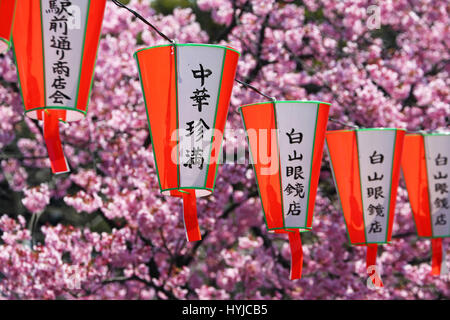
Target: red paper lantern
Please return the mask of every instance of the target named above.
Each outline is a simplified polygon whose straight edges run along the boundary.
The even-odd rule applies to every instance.
[[[44,121],[44,135],[53,173],[62,173],[70,170],[64,155],[59,134],[58,121],[76,121],[85,117],[90,95],[97,52],[106,0],[73,0],[69,1],[57,0],[46,0],[34,1],[18,1],[13,34],[14,51],[16,59],[20,85],[26,113],[30,118]]]
[[[310,101],[276,101],[241,106],[241,112],[247,135],[258,187],[267,226],[270,232],[288,234],[291,250],[291,279],[301,278],[303,259],[300,232],[312,230],[312,223],[314,207],[320,171],[326,129],[330,104],[322,102]]]
[[[370,271],[376,264],[377,249],[379,244],[385,244],[391,241],[397,191],[399,181],[401,156],[405,131],[401,129],[377,128],[379,129],[366,129],[331,131],[326,133],[326,139],[332,171],[342,208],[351,245],[362,245],[367,246],[367,267]],[[377,272],[378,280],[382,282]]]
[[[419,237],[430,238],[432,243],[432,275],[446,274],[448,272],[445,262],[445,252],[442,245],[442,239],[450,236],[450,133],[417,133],[406,135],[404,147],[404,152],[406,156],[402,158],[402,168],[411,206]]]
[[[147,113],[159,184],[162,194],[182,198],[184,205],[184,220],[188,241],[196,241],[202,239],[197,219],[196,198],[213,194],[225,124],[239,56],[238,52],[231,48],[217,45],[191,44],[173,44],[147,48],[137,51],[135,55],[138,65]]]
[[[9,48],[11,44],[11,37],[14,20],[14,16],[17,0],[0,0],[0,54],[5,53]]]

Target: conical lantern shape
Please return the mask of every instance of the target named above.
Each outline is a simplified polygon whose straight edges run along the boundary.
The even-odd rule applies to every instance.
[[[13,25],[14,21],[14,17],[17,0],[0,0],[0,54],[5,53],[9,48],[11,44],[11,38]]]
[[[445,251],[442,245],[442,239],[450,236],[450,133],[434,133],[432,134],[422,133],[406,135],[404,147],[404,156],[402,160],[402,169],[414,218],[419,237],[430,238],[432,242],[432,274],[437,275],[446,274],[448,271],[445,262]]]
[[[326,129],[330,104],[316,101],[275,101],[243,106],[240,108],[246,131],[264,214],[268,230],[273,233],[288,233],[291,250],[291,279],[301,278],[303,259],[300,232],[311,230],[316,195],[320,171]]]
[[[173,44],[147,48],[137,51],[135,55],[138,65],[148,118],[152,143],[160,188],[163,194],[183,198],[184,208],[184,220],[188,241],[197,241],[202,239],[197,219],[196,198],[210,195],[214,189],[218,163],[229,104],[239,57],[239,53],[232,48],[215,45],[191,44]]]
[[[366,129],[331,131],[326,133],[326,140],[332,171],[342,208],[350,242],[354,245],[367,245],[367,269],[375,270],[378,245],[391,242],[396,199],[400,172],[400,165],[405,131],[401,129],[379,129]],[[376,275],[382,287],[381,280],[378,273]],[[375,277],[371,279],[375,281]]]
[[[60,173],[70,171],[64,155],[59,134],[58,121],[76,121],[82,119],[86,114],[89,101],[97,52],[106,0],[34,0],[32,1],[18,1],[13,34],[13,42],[21,90],[26,114],[30,118],[44,121],[44,136],[53,172]]]

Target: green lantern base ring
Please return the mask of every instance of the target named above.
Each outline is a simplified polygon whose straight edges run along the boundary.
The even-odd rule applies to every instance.
[[[187,193],[183,190],[195,190],[195,193],[196,197],[203,197],[211,195],[213,193],[214,189],[210,188],[194,187],[183,187],[179,186],[181,187],[175,188],[161,189],[161,193],[166,196],[182,197],[183,193]],[[175,190],[175,195],[174,193]]]
[[[38,120],[37,111],[40,110],[65,110],[67,111],[66,116],[66,122],[78,121],[86,117],[87,112],[75,108],[63,106],[47,106],[45,107],[39,107],[30,109],[25,111],[25,114],[32,119],[37,120]]]
[[[308,232],[312,231],[312,227],[288,227],[274,228],[270,228],[270,229],[266,227],[267,231],[270,233],[276,233],[276,231],[281,230],[283,230],[287,232],[294,232],[294,230],[295,230],[301,233]]]

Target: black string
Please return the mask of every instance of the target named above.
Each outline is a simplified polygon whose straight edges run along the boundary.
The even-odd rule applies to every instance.
[[[131,13],[136,17],[149,26],[162,37],[170,43],[175,44],[174,40],[168,37],[154,26],[154,25],[149,22],[138,13],[125,5],[118,0],[111,0],[114,4],[121,8],[123,8],[127,10]],[[236,78],[235,81],[244,86],[251,89],[261,95],[275,103],[276,98],[265,94],[261,91],[255,87]],[[356,129],[360,128],[358,126],[346,123],[339,120],[333,118],[329,118],[330,121],[340,124],[344,126],[351,127]]]
[[[237,79],[235,79],[235,81],[246,87],[247,87],[253,90],[259,94],[267,98],[273,102],[274,102],[277,100],[273,97],[271,97],[265,94],[255,87],[249,84]],[[356,129],[359,129],[360,127],[356,125],[351,124],[340,121],[340,120],[329,117],[329,120],[336,123],[340,124],[344,126],[349,127]]]
[[[351,124],[343,122],[334,118],[328,117],[329,121],[337,123],[347,127],[351,127],[355,129],[359,129],[360,127],[356,125]]]
[[[175,44],[175,41],[166,36],[166,35],[159,30],[153,25],[144,18],[139,14],[135,11],[129,8],[118,0],[110,0],[119,7],[123,8],[127,10],[133,14],[136,17],[149,26],[162,37],[172,44]]]
[[[158,29],[144,18],[138,13],[125,5],[118,0],[111,0],[114,4],[121,8],[123,8],[127,10],[131,13],[137,18],[149,26],[163,38],[172,44],[175,44],[175,41],[167,36]],[[235,78],[235,81],[244,86],[251,89],[261,95],[274,102],[277,101],[275,97],[268,96],[255,87],[249,84]],[[355,129],[359,129],[359,126],[343,122],[339,120],[330,117],[329,120],[347,127],[350,127]],[[427,132],[424,130],[419,130],[419,132]],[[431,129],[427,131],[433,132]],[[412,131],[407,131],[410,132]]]
[[[237,79],[235,79],[235,81],[242,85],[251,89],[261,95],[269,99],[274,102],[275,101],[276,101],[275,97],[272,97],[265,94],[255,87],[249,84]]]

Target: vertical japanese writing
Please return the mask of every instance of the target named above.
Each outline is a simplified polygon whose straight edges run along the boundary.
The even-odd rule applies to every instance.
[[[314,147],[315,127],[318,111],[318,105],[314,103],[294,102],[275,102],[276,122],[278,130],[277,138],[279,153],[280,165],[281,193],[285,226],[292,228],[306,228],[308,220],[307,218],[310,207],[309,200],[311,168]]]
[[[444,174],[439,170],[437,174],[433,174],[432,184],[434,188],[436,194],[436,198],[431,200],[436,208],[437,209],[442,209],[447,210],[449,209],[448,196],[449,193],[448,188],[448,183],[444,180],[448,178],[448,173]],[[439,153],[435,159],[436,167],[444,167],[448,165],[448,157],[443,156]],[[436,216],[434,224],[437,225],[447,225],[447,218],[445,213],[441,213]]]
[[[178,45],[174,47],[177,64],[176,77],[177,81],[178,133],[178,160],[180,175],[179,186],[205,188],[211,161],[212,140],[216,122],[215,118],[217,110],[225,52],[225,48],[203,45]]]
[[[396,140],[396,130],[375,130],[362,130],[356,132],[358,149],[360,181],[361,185],[362,206],[365,226],[366,241],[369,243],[382,243],[386,241],[388,230],[390,203],[392,188],[392,175],[394,156],[394,151]]]
[[[283,189],[284,195],[288,200],[289,204],[287,215],[299,216],[304,209],[300,203],[295,201],[305,197],[305,179],[303,169],[303,156],[296,147],[297,146],[301,145],[303,138],[303,133],[291,127],[291,131],[285,132],[285,136],[280,137],[286,139],[291,147],[288,151],[288,165],[286,168],[285,177],[291,177],[290,181],[294,180],[292,183],[288,183],[284,190]]]
[[[205,131],[210,129],[210,125],[201,117],[201,113],[205,111],[205,107],[209,106],[209,99],[211,98],[206,87],[205,86],[208,79],[213,73],[210,69],[204,67],[204,66],[201,62],[198,68],[191,70],[192,74],[194,80],[199,80],[199,86],[192,93],[190,97],[192,101],[192,105],[199,114],[200,112],[200,120],[190,120],[186,122],[185,138],[191,137],[191,145],[186,150],[184,167],[191,169],[196,166],[201,170],[203,169],[205,162],[205,155],[203,142]]]
[[[373,174],[366,177],[368,185],[367,190],[367,198],[369,199],[369,203],[366,203],[367,208],[369,216],[373,216],[368,233],[379,233],[383,232],[383,227],[379,221],[378,217],[384,217],[384,208],[382,204],[377,200],[384,199],[384,193],[383,186],[379,185],[378,181],[382,182],[384,178],[384,175],[377,172],[377,164],[379,168],[379,166],[383,164],[384,160],[384,155],[374,150],[372,154],[366,159],[370,165],[370,168]]]
[[[82,54],[86,32],[86,23],[89,1],[81,0],[41,0],[42,12],[43,48],[44,54],[46,101],[46,106],[53,107],[75,107],[80,73],[82,62]],[[67,114],[67,119],[71,118],[71,114]]]
[[[450,153],[450,135],[433,135],[429,136],[425,136],[425,145],[428,181],[429,186],[430,207],[433,236],[445,236],[450,235],[450,195],[449,191],[450,179],[449,175],[450,171],[450,165],[449,161]]]
[[[68,36],[68,18],[70,14],[67,9],[73,4],[69,1],[62,1],[48,0],[48,8],[45,12],[50,16],[50,21],[47,27],[50,34],[50,48],[56,57],[56,61],[53,62],[51,68],[53,75],[53,80],[51,84],[51,89],[48,95],[51,105],[66,105],[71,98],[66,91],[67,83],[67,78],[69,78],[71,72],[66,55],[67,52],[72,50],[71,40]]]

